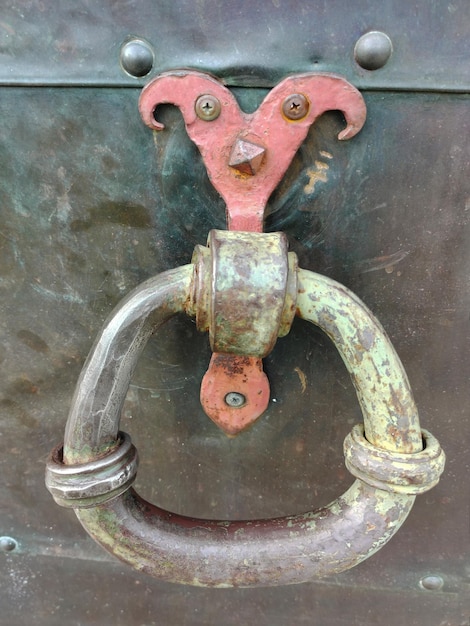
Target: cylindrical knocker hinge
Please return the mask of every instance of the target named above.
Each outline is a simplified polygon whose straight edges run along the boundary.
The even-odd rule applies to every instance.
[[[209,332],[212,351],[221,353],[263,357],[270,353],[278,337],[288,334],[295,315],[297,256],[293,253],[288,253],[287,237],[282,233],[249,233],[237,231],[211,230],[208,239],[208,247],[197,246],[193,255],[196,277],[194,283],[193,308],[199,331]]]

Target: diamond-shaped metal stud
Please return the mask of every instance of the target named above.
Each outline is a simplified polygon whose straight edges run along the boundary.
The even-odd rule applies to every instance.
[[[258,172],[262,164],[266,150],[263,146],[257,144],[243,139],[238,139],[235,143],[232,150],[229,161],[229,166],[237,170],[238,172],[252,176]]]

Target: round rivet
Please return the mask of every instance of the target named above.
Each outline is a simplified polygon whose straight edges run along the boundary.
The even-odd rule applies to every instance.
[[[242,394],[238,392],[228,392],[225,397],[225,403],[230,407],[235,408],[239,408],[245,405],[246,401],[246,397]]]
[[[285,117],[291,120],[299,120],[305,117],[309,110],[309,103],[306,97],[302,94],[292,94],[285,99],[282,105],[282,110]]]
[[[210,121],[214,120],[219,117],[221,110],[221,105],[219,100],[214,96],[209,94],[207,95],[201,95],[197,100],[195,105],[195,109],[197,116],[201,119],[206,121]]]
[[[430,591],[437,591],[441,590],[444,585],[444,581],[442,577],[438,575],[429,575],[422,578],[419,584],[421,588]]]
[[[384,66],[390,57],[393,49],[391,41],[387,34],[379,31],[370,31],[359,38],[354,49],[354,57],[356,61],[363,69],[370,70],[376,70]]]
[[[154,53],[151,47],[146,41],[139,39],[133,39],[123,44],[121,48],[120,57],[121,66],[126,73],[133,77],[139,78],[147,75],[152,69],[154,62]]]
[[[10,552],[15,550],[18,546],[18,544],[16,540],[10,537],[6,536],[2,536],[1,538],[0,536],[0,550],[4,552]]]

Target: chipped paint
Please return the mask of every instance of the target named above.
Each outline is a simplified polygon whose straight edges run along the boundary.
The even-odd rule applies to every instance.
[[[327,174],[329,169],[329,165],[323,161],[315,160],[315,168],[308,168],[305,172],[309,179],[308,182],[304,187],[304,193],[308,195],[313,193],[315,189],[316,184],[320,182],[326,183],[328,179]]]

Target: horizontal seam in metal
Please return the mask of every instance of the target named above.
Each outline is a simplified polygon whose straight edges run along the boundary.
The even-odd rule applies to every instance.
[[[91,82],[47,82],[41,83],[25,81],[7,82],[0,81],[0,88],[46,88],[51,89],[58,88],[62,89],[71,88],[94,89],[136,89],[141,90],[145,85],[147,81],[133,84],[116,82],[111,82],[107,83],[99,82],[95,83]],[[454,87],[445,86],[441,87],[437,86],[424,87],[416,86],[361,86],[360,83],[354,86],[362,92],[383,92],[406,93],[438,93],[459,94],[463,95],[470,94],[470,86]],[[263,89],[268,89],[273,87],[276,83],[253,85],[254,84],[247,85],[236,83],[229,81],[222,81],[224,85],[230,88]]]

